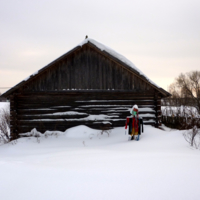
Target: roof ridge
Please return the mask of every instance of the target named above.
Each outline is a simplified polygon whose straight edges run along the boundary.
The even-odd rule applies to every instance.
[[[82,41],[82,42],[77,45],[82,47],[85,44],[89,43],[89,42],[96,46],[96,47],[102,51],[104,51],[108,53],[119,60],[135,70],[136,71],[141,75],[145,77],[147,80],[148,81],[152,84],[158,88],[160,88],[159,86],[150,79],[138,68],[131,62],[133,61],[131,61],[121,54],[109,47],[91,38],[87,38]]]

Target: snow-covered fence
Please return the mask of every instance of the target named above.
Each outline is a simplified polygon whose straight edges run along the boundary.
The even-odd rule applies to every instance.
[[[168,98],[162,99],[161,103],[163,107],[164,106],[177,106],[181,107],[181,105],[194,106],[196,106],[196,103],[194,99],[190,98],[177,98],[173,97],[175,98]]]
[[[196,126],[199,128],[200,128],[200,117],[196,108],[195,107],[185,106],[179,106],[181,107],[175,106],[162,106],[162,122],[167,126],[171,128],[175,128],[180,130],[183,129],[190,129]]]

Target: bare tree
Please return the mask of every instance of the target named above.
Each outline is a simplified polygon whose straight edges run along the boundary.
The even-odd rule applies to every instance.
[[[199,149],[200,147],[200,130],[196,127],[198,126],[194,126],[191,130],[187,131],[184,132],[183,135],[185,139],[190,145],[191,146],[197,148],[195,149]]]
[[[162,112],[163,118],[163,122],[167,125],[173,128],[177,128],[182,130],[186,130],[183,135],[186,141],[192,146],[196,148],[200,148],[200,91],[200,71],[194,71],[184,74],[181,73],[169,87],[168,91],[173,95],[169,98],[165,99],[163,102],[163,106]]]
[[[2,109],[0,115],[0,144],[1,142],[6,143],[10,141],[10,114],[9,109]]]
[[[169,87],[169,92],[172,94],[172,98],[178,98],[180,102],[180,104],[185,105],[190,105],[194,106],[197,110],[200,115],[200,71],[193,71],[185,74],[183,74],[181,73],[176,79],[174,83],[172,83]]]

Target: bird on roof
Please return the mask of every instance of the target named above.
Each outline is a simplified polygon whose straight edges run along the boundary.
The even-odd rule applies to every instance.
[[[85,38],[86,39],[89,37],[86,35]]]

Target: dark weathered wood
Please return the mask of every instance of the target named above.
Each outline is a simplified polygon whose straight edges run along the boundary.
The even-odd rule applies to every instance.
[[[20,133],[23,133],[31,131],[34,128],[43,133],[47,130],[52,130],[50,131],[56,130],[65,131],[65,130],[74,126],[82,125],[83,124],[87,126],[92,128],[101,129],[105,124],[102,123],[102,121],[97,122],[89,121],[76,121],[71,122],[61,121],[57,121],[56,123],[48,122],[35,122],[23,123],[22,121],[18,127]],[[111,126],[114,127],[121,127],[125,125],[125,120],[120,120],[118,121],[113,121]],[[149,125],[153,125],[156,123],[152,122],[147,122],[144,122],[144,124]]]
[[[76,97],[81,94],[78,92],[71,92],[70,94],[66,93],[66,95],[55,93],[50,94],[48,93],[44,94],[40,93],[31,94],[19,94],[17,98],[18,102],[18,106],[17,110],[18,116],[18,123],[17,127],[20,132],[24,132],[31,131],[31,129],[35,128],[40,131],[44,132],[46,130],[61,130],[63,131],[70,127],[77,125],[84,124],[90,127],[99,128],[104,125],[102,121],[107,121],[111,123],[113,127],[124,126],[125,121],[126,117],[130,115],[129,110],[134,104],[138,104],[139,108],[153,108],[149,111],[141,111],[140,114],[151,114],[154,116],[155,112],[154,107],[155,109],[154,100],[151,98],[144,97],[149,100],[139,99],[140,98],[129,100],[125,98],[128,94],[131,98],[131,93],[125,93],[121,92],[120,98],[118,97],[119,100],[115,99],[112,95],[110,97],[108,92],[101,92],[102,96],[98,93],[94,95],[93,91],[82,93],[88,95],[86,100],[80,99]],[[98,115],[103,114],[109,116],[111,116],[104,120],[99,120],[93,121],[84,119],[90,115]],[[155,124],[155,122],[151,120],[156,117],[150,117],[146,116],[148,117],[143,117],[145,124]],[[67,112],[71,111],[79,112],[79,114],[71,115],[64,114],[56,115],[53,113]],[[101,100],[90,99],[95,96]],[[85,113],[85,114],[80,115],[80,113]],[[115,96],[118,94],[114,92]],[[70,95],[70,99],[68,98]]]
[[[40,76],[30,82],[28,86],[24,86],[24,91],[47,91],[51,90],[56,91],[60,91],[70,89],[100,89],[107,90],[108,88],[118,90],[116,89],[139,91],[146,91],[146,82],[141,79],[136,75],[125,68],[120,64],[114,61],[108,57],[104,55],[89,47],[85,47],[75,52],[60,62],[56,63],[52,68],[48,70]],[[152,86],[150,90],[152,91],[154,90]]]

